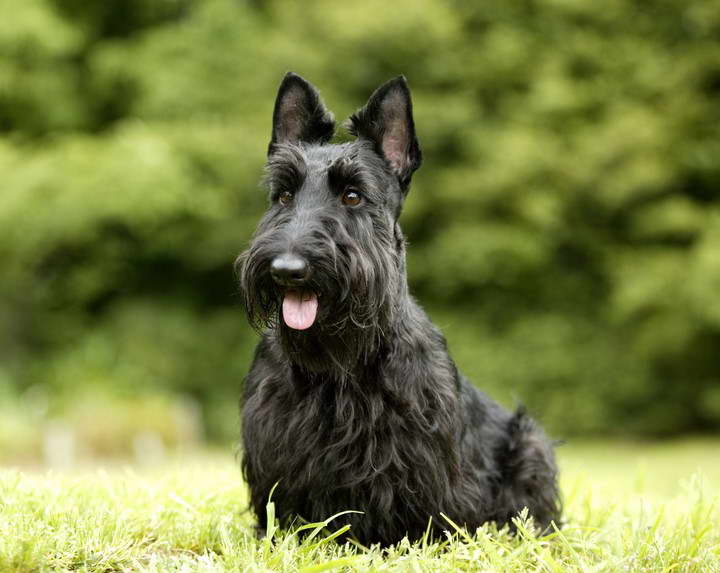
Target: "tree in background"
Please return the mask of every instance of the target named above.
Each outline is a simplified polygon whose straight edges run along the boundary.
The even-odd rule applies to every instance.
[[[180,393],[200,400],[211,437],[232,436],[236,427],[235,400],[256,337],[243,322],[231,262],[246,243],[265,202],[259,185],[276,85],[289,68],[315,82],[338,117],[347,117],[381,81],[403,72],[412,84],[418,130],[427,161],[416,177],[402,222],[411,243],[409,269],[412,289],[446,333],[460,369],[493,395],[524,402],[558,434],[609,432],[657,434],[715,429],[720,423],[720,185],[720,5],[710,0],[590,3],[572,0],[471,3],[434,0],[362,3],[213,0],[109,0],[0,0],[0,79],[0,265],[0,381],[17,392],[40,386],[70,401],[80,388],[131,395]]]

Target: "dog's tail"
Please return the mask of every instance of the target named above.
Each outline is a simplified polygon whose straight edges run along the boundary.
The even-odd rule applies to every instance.
[[[557,480],[557,467],[552,443],[547,437],[538,424],[526,413],[525,408],[520,406],[507,422],[507,439],[499,454],[499,461],[502,469],[500,489],[498,497],[497,519],[498,523],[509,523],[523,508],[527,507],[536,524],[544,530],[548,528],[553,520],[558,526],[562,507]]]

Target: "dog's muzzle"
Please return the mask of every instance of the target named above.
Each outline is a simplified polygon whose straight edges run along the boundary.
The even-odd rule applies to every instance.
[[[311,274],[310,266],[306,260],[299,256],[290,253],[286,253],[273,258],[270,267],[270,273],[275,283],[284,288],[282,311],[283,319],[286,325],[295,330],[304,330],[310,327],[316,321],[318,302],[316,293],[308,289],[304,288]]]

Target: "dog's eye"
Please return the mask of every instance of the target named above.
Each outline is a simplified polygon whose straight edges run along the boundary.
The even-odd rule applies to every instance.
[[[357,206],[361,201],[361,197],[359,193],[352,187],[347,187],[344,192],[342,196],[342,201],[344,205],[351,206]]]
[[[288,205],[292,202],[293,198],[293,193],[289,191],[282,191],[278,197],[278,201],[284,206]]]

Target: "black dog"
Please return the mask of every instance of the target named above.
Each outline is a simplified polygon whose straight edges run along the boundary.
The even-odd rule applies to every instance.
[[[398,221],[413,173],[421,164],[421,153],[415,134],[410,93],[404,77],[395,78],[378,88],[365,106],[350,118],[349,129],[356,139],[350,143],[330,144],[335,124],[315,88],[291,72],[282,81],[275,105],[266,172],[271,202],[248,250],[237,261],[248,316],[255,327],[265,329],[245,384],[243,416],[243,468],[261,531],[266,525],[265,509],[271,489],[281,524],[289,525],[296,517],[317,522],[347,509],[364,512],[337,517],[332,526],[350,522],[351,532],[360,542],[389,544],[422,536],[432,518],[431,530],[450,528],[440,513],[472,530],[488,520],[503,525],[526,506],[542,528],[560,516],[553,449],[541,429],[521,412],[509,413],[475,388],[457,372],[442,335],[408,292],[405,265],[405,243]]]

